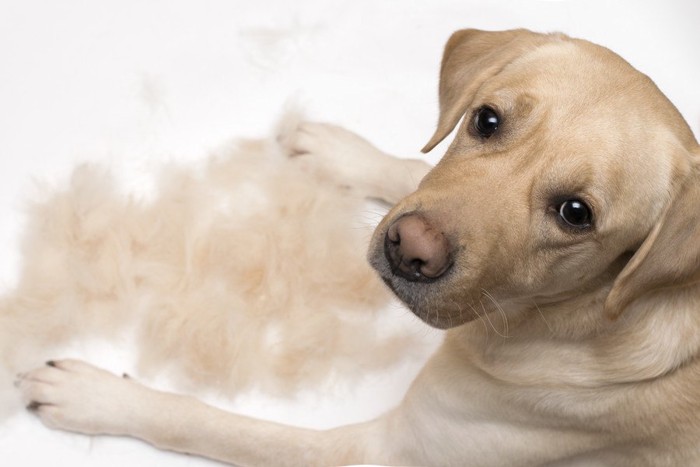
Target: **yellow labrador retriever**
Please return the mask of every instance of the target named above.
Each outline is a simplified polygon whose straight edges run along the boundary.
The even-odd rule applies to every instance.
[[[688,125],[650,80],[606,48],[557,34],[543,35],[521,30],[498,32],[466,30],[455,33],[447,43],[441,68],[439,125],[424,151],[430,150],[457,127],[455,138],[441,162],[431,171],[423,162],[397,159],[382,153],[354,134],[328,125],[304,124],[296,138],[295,152],[369,195],[399,202],[375,230],[368,258],[386,283],[414,313],[431,326],[449,329],[444,344],[427,364],[397,408],[370,422],[323,431],[296,428],[226,413],[188,397],[159,392],[78,361],[56,361],[24,375],[19,384],[27,403],[48,426],[86,433],[134,436],[161,448],[200,455],[241,465],[331,465],[358,463],[447,466],[629,465],[700,466],[700,149]]]

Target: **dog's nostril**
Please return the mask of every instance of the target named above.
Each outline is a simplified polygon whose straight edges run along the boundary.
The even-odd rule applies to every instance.
[[[387,233],[386,237],[388,241],[392,243],[394,245],[399,246],[401,242],[400,234],[398,230],[393,228],[394,226],[392,225]]]
[[[415,214],[410,214],[400,218],[393,223],[388,230],[385,239],[385,255],[394,273],[410,281],[433,280],[443,275],[450,268],[450,251],[449,244],[444,234],[437,229],[422,216]]]
[[[430,273],[426,273],[427,263],[420,259],[415,259],[406,264],[401,264],[399,267],[403,269],[412,276],[419,280],[423,276],[430,277]]]

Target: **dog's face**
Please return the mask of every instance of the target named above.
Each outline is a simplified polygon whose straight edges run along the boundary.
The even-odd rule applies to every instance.
[[[642,260],[629,261],[665,215],[667,208],[693,170],[691,153],[698,149],[689,127],[651,81],[608,50],[583,41],[519,31],[493,33],[469,30],[455,33],[447,45],[443,59],[440,88],[441,118],[435,135],[425,150],[429,150],[458,126],[454,140],[443,158],[421,183],[417,191],[396,205],[377,228],[370,249],[370,262],[396,294],[423,320],[439,329],[460,325],[500,306],[513,303],[545,305],[566,300],[585,291],[609,289],[626,265]],[[626,284],[611,307],[625,307],[640,292]]]

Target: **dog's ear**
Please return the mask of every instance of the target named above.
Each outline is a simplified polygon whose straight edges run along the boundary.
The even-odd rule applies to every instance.
[[[452,34],[445,47],[443,55],[440,74],[439,95],[440,116],[436,132],[421,152],[428,153],[453,130],[471,103],[473,95],[486,80],[501,71],[511,61],[553,37],[524,30],[499,31],[495,32],[468,29],[458,31]]]
[[[617,319],[631,303],[644,294],[672,287],[679,288],[700,282],[700,165],[696,162],[700,156],[700,149],[695,149],[695,161],[692,167],[685,168],[686,173],[658,221],[640,247],[617,277],[606,299],[604,307],[606,315],[611,319]]]

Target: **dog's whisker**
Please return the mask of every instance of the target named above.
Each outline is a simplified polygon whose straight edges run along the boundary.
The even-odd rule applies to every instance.
[[[532,302],[540,316],[550,332],[551,333],[553,334],[554,332],[552,328],[546,319],[544,314],[541,310],[537,303],[536,303],[534,299],[532,299]]]
[[[485,296],[493,303],[502,319],[503,325],[503,330],[504,338],[510,337],[509,332],[509,324],[507,315],[505,311],[499,303],[495,299],[487,290],[482,288],[481,291],[484,296]]]
[[[430,308],[429,306],[429,310],[431,310],[434,312],[435,318],[435,322],[438,323],[439,323],[440,319],[439,307],[438,306],[434,306],[434,304],[431,304]]]
[[[490,313],[487,311],[485,306],[482,300],[480,298],[479,302],[482,308],[483,313],[484,311],[484,316],[493,330],[498,336],[503,338],[507,338],[508,336],[499,331],[493,323],[490,318]]]
[[[474,305],[470,304],[469,305],[469,306],[477,317],[478,317],[484,327],[485,333],[488,339],[489,333],[489,328],[487,322],[482,315]]]
[[[459,302],[455,302],[455,304],[458,310],[459,314],[459,322],[464,322],[463,313],[463,309],[460,303]]]

